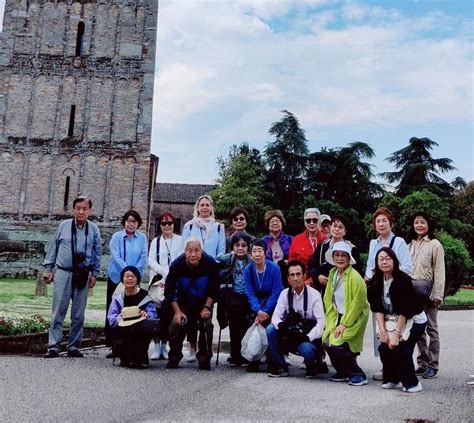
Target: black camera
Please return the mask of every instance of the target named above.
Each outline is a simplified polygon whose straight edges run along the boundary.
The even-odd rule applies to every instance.
[[[86,259],[86,254],[83,252],[75,252],[73,258],[73,267],[76,268],[85,268],[84,263]]]

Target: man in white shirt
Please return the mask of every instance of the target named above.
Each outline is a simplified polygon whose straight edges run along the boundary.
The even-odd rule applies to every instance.
[[[315,378],[317,374],[315,361],[317,353],[316,341],[321,338],[325,325],[325,321],[322,298],[319,292],[304,284],[305,266],[300,260],[293,260],[288,263],[288,283],[290,287],[282,291],[278,299],[276,307],[271,320],[271,324],[266,328],[271,359],[269,363],[268,377],[279,377],[288,376],[288,367],[285,362],[282,349],[296,353],[304,358],[306,369],[306,378],[311,379]]]

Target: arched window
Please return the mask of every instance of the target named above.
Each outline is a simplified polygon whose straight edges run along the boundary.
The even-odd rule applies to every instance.
[[[83,39],[85,28],[85,24],[81,20],[78,25],[77,35],[75,56],[77,57],[82,55],[83,45]]]

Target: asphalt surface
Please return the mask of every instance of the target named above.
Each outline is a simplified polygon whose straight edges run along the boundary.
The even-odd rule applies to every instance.
[[[431,380],[422,379],[423,391],[415,394],[382,389],[380,383],[370,380],[367,386],[355,387],[329,381],[327,374],[315,380],[306,380],[297,363],[298,357],[292,355],[295,365],[290,366],[290,377],[277,379],[267,377],[266,373],[256,374],[246,373],[244,368],[228,368],[225,355],[221,355],[219,367],[213,366],[211,372],[199,371],[196,364],[182,363],[183,369],[165,370],[165,361],[153,362],[148,370],[134,370],[113,366],[111,360],[105,358],[107,350],[103,348],[87,351],[85,358],[75,359],[64,357],[48,360],[40,357],[0,356],[0,422],[51,422],[86,421],[90,422],[153,421],[315,421],[401,422],[411,419],[445,422],[474,422],[472,402],[473,388],[464,384],[470,374],[474,374],[473,355],[473,311],[441,311],[439,318],[442,346],[440,372],[438,378]],[[369,321],[365,342],[365,350],[359,359],[360,365],[368,375],[380,369],[380,362],[373,356],[372,329]]]

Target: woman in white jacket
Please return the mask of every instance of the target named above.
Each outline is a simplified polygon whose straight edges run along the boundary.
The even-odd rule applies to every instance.
[[[181,236],[174,233],[174,228],[175,218],[170,212],[165,212],[160,215],[158,219],[160,223],[161,235],[153,239],[150,246],[148,259],[148,263],[150,270],[150,288],[160,288],[164,299],[164,288],[169,270],[170,264],[183,252],[182,247]],[[167,344],[167,340],[155,338],[155,348],[150,359],[168,359]]]

